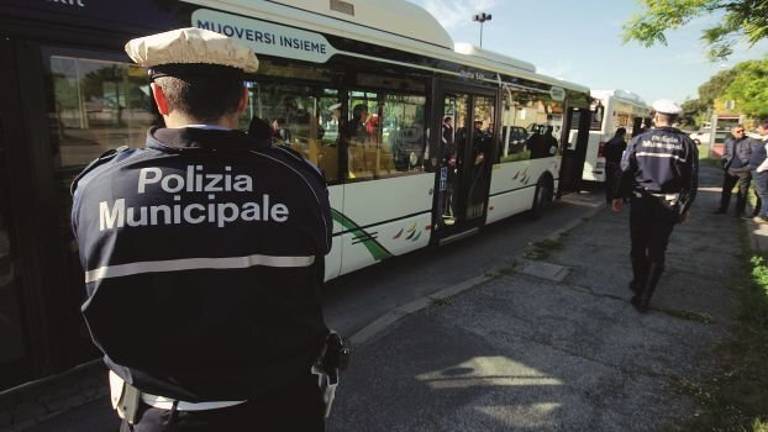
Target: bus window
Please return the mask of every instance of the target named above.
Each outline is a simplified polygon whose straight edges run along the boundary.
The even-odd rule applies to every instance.
[[[497,162],[510,162],[522,160],[555,156],[557,152],[563,121],[562,105],[550,100],[549,96],[544,94],[521,92],[508,92],[502,119],[502,146]]]
[[[58,56],[50,56],[50,79],[52,87],[49,109],[54,147],[57,151],[56,156],[60,170],[69,172],[69,177],[107,150],[122,146],[143,147],[147,129],[154,122],[153,104],[147,76],[143,68],[133,65],[114,62]]]
[[[266,83],[247,83],[250,90],[251,100],[249,111],[267,122],[272,128],[274,142],[279,145],[287,146],[301,154],[320,168],[329,182],[335,182],[339,180],[338,155],[338,128],[341,110],[338,90],[318,87],[288,84]]]
[[[384,124],[382,130],[382,141],[381,152],[385,155],[391,155],[391,165],[385,167],[390,173],[393,169],[399,172],[420,172],[424,170],[425,136],[425,110],[426,98],[422,96],[387,95],[384,99]]]
[[[425,96],[375,93],[364,91],[350,91],[349,96],[349,118],[346,131],[349,172],[349,178],[359,180],[395,176],[424,171],[424,160],[426,142],[425,135],[425,114],[426,100]]]

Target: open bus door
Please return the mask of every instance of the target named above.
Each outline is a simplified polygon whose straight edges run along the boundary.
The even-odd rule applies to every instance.
[[[632,137],[636,136],[643,132],[643,121],[644,121],[643,117],[634,117],[633,120],[632,133]]]
[[[434,222],[436,238],[442,243],[468,235],[478,230],[485,220],[486,214],[495,138],[496,92],[477,89],[468,89],[457,86],[441,88],[438,92],[434,131],[439,131],[436,138],[439,157],[434,212]]]
[[[558,193],[558,197],[564,193],[574,192],[579,190],[581,180],[585,162],[589,138],[589,133],[592,116],[592,111],[584,108],[569,108],[566,126],[566,136],[564,142],[562,154],[562,160]]]

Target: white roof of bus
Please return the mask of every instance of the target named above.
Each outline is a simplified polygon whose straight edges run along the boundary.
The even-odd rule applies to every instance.
[[[477,48],[470,49],[466,52],[456,52],[452,39],[439,22],[425,10],[405,0],[191,0],[182,0],[197,5],[267,20],[295,27],[360,41],[386,47],[394,47],[400,50],[441,60],[445,60],[496,73],[507,74],[580,92],[590,92],[587,87],[567,82],[535,73],[535,68],[529,63]]]
[[[474,56],[491,63],[496,63],[503,67],[511,67],[517,69],[521,69],[526,71],[535,73],[536,71],[535,65],[531,63],[480,48],[468,43],[456,43],[454,49],[457,53]]]
[[[608,98],[615,98],[630,104],[648,108],[648,106],[642,98],[635,93],[625,90],[616,89],[612,90],[592,90],[591,93],[592,97],[600,99],[606,104]]]

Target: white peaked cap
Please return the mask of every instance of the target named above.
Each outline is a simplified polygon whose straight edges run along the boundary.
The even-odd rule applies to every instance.
[[[226,66],[242,70],[247,73],[257,72],[259,63],[257,57],[250,48],[227,36],[208,30],[189,27],[133,39],[125,45],[125,51],[132,60],[141,66],[149,68],[169,64],[205,64]]]
[[[673,101],[668,99],[661,99],[656,101],[652,104],[652,108],[659,113],[673,115],[678,115],[682,113],[682,109],[680,105]]]

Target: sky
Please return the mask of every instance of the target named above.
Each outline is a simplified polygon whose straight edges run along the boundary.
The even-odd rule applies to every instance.
[[[661,98],[669,98],[681,102],[688,98],[697,98],[697,89],[714,74],[741,61],[765,57],[768,53],[768,40],[750,48],[745,44],[741,44],[727,62],[711,63],[706,56],[706,47],[700,39],[701,31],[717,22],[717,17],[710,16],[698,18],[679,30],[667,33],[668,44],[645,48],[634,42],[622,44],[622,25],[634,14],[643,10],[638,0],[544,0],[523,2],[518,0],[408,0],[427,9],[443,25],[455,42],[468,42],[479,45],[480,24],[471,21],[472,15],[481,12],[492,13],[493,19],[484,25],[483,48],[534,63],[540,73],[588,86],[592,89],[624,89],[636,93],[649,103]]]

